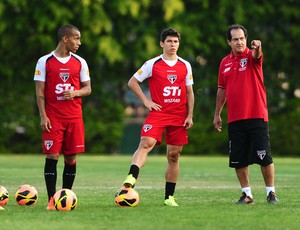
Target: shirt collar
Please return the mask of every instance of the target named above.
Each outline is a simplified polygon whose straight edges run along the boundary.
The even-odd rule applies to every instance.
[[[234,51],[231,51],[230,56],[230,58],[239,57],[243,57],[247,56],[247,55],[249,52],[250,51],[248,47],[246,47],[245,51],[243,53],[236,55],[232,52]]]

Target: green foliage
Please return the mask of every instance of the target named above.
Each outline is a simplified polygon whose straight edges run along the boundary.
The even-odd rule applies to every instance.
[[[292,155],[299,155],[299,135],[300,131],[299,106],[299,99],[290,99],[287,105],[283,106],[286,107],[279,112],[278,112],[270,122],[270,131],[273,135],[271,136],[272,146],[272,150],[273,154],[280,155],[284,156],[289,154]]]
[[[193,128],[190,132],[190,143],[184,150],[187,154],[210,153],[227,153],[226,120],[226,110],[222,115],[224,122],[224,131],[220,134],[213,131],[212,124],[214,111],[218,69],[221,59],[230,51],[226,42],[225,33],[228,25],[234,23],[244,24],[249,32],[248,43],[253,39],[262,39],[264,54],[264,67],[270,114],[270,131],[274,154],[299,155],[299,146],[297,142],[300,126],[298,121],[300,104],[299,96],[300,82],[297,63],[300,46],[296,41],[300,35],[299,14],[300,2],[293,0],[282,1],[276,0],[271,2],[266,0],[243,1],[175,0],[115,0],[111,1],[99,0],[82,0],[75,3],[71,0],[46,1],[33,0],[2,0],[0,4],[0,53],[1,57],[0,68],[1,83],[0,100],[0,152],[24,152],[40,151],[40,136],[39,119],[36,107],[33,77],[33,72],[38,58],[54,49],[57,42],[56,31],[62,24],[69,23],[76,25],[82,32],[82,45],[78,52],[89,64],[92,80],[92,94],[84,100],[84,117],[86,124],[86,143],[88,152],[117,152],[122,138],[125,102],[125,94],[127,90],[127,81],[138,68],[148,59],[161,53],[159,45],[159,35],[162,28],[173,27],[180,31],[182,38],[179,55],[191,62],[193,69],[195,85],[194,86],[196,99]],[[131,146],[133,151],[137,146]],[[163,145],[160,151],[164,150]]]

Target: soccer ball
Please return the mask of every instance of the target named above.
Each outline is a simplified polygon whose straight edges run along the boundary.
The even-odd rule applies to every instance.
[[[137,191],[135,189],[131,188],[121,187],[117,192],[115,195],[115,202],[117,206],[122,207],[135,207],[139,202],[139,195]]]
[[[8,203],[9,197],[8,190],[4,187],[0,185],[0,206],[4,206]]]
[[[61,189],[55,193],[53,197],[54,203],[56,210],[61,211],[70,211],[75,209],[77,205],[77,197],[75,193],[72,190],[68,189]]]
[[[25,185],[21,185],[18,189],[15,194],[15,198],[18,204],[22,206],[31,206],[35,205],[38,199],[38,194],[37,190],[33,186],[26,184]]]

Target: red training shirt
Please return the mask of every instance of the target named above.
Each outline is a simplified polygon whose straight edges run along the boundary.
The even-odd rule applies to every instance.
[[[82,101],[80,97],[76,97],[72,100],[66,100],[63,94],[63,91],[68,90],[80,90],[80,83],[90,80],[88,67],[86,62],[84,59],[73,53],[71,53],[69,57],[63,58],[59,58],[55,56],[54,52],[53,52],[40,58],[37,63],[35,71],[34,80],[37,81],[41,81],[45,82],[45,91],[46,113],[49,118],[62,122],[66,121],[71,122],[76,122],[82,120]]]
[[[236,56],[232,52],[221,60],[219,69],[218,82],[218,87],[226,89],[226,100],[228,112],[228,123],[239,120],[261,118],[268,122],[268,115],[266,95],[266,90],[264,84],[264,79],[262,67],[263,61],[263,56],[256,60],[252,55],[252,50],[247,48],[243,53]]]
[[[174,123],[181,123],[178,125],[182,125],[181,120],[175,118],[178,117],[186,117],[187,113],[187,102],[186,87],[193,84],[192,70],[189,62],[177,56],[177,60],[169,61],[163,59],[162,55],[161,55],[147,61],[134,75],[134,76],[138,81],[142,82],[148,78],[148,82],[151,96],[151,98],[154,102],[162,106],[161,111],[157,111],[153,110],[149,112],[152,114],[157,114],[158,116],[162,116],[166,118],[170,118],[168,122],[170,126],[171,125],[175,125]]]

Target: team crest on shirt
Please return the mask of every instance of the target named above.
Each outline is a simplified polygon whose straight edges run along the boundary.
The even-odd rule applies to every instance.
[[[53,145],[53,141],[49,140],[45,140],[44,143],[45,146],[48,151]]]
[[[257,155],[262,161],[266,155],[266,150],[257,150]]]
[[[145,132],[149,131],[152,127],[153,126],[149,124],[145,124],[143,127],[144,132]]]
[[[240,61],[240,65],[243,69],[246,65],[247,63],[247,58],[243,58],[245,59],[241,59]]]
[[[60,78],[64,81],[62,82],[66,82],[68,79],[70,74],[66,72],[61,72],[60,74]]]
[[[176,80],[177,78],[177,75],[167,75],[168,80],[171,82],[172,85]]]

